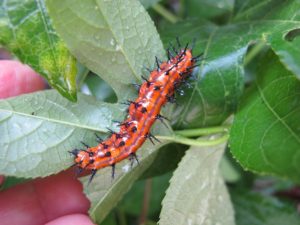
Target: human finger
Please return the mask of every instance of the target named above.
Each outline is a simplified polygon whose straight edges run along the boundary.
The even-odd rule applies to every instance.
[[[60,217],[45,224],[46,225],[95,225],[87,215],[81,214],[75,214],[71,215],[68,215]]]
[[[42,77],[40,76],[28,66],[21,63],[17,61],[9,60],[0,60],[0,99],[6,98],[19,95],[24,93],[28,93],[33,92],[39,90],[45,89],[46,85]]]

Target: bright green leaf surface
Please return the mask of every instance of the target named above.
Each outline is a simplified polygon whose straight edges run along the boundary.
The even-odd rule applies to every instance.
[[[38,0],[18,1],[9,0],[0,2],[0,43],[10,51],[14,53],[22,62],[28,64],[44,77],[45,77],[52,87],[56,88],[62,95],[73,101],[76,100],[76,61],[66,48],[63,42],[58,37],[53,29],[46,12],[43,0]]]
[[[6,175],[10,175],[22,177],[32,177],[45,176],[57,172],[70,166],[73,162],[73,157],[67,152],[73,149],[82,147],[79,141],[83,140],[90,145],[96,145],[94,132],[100,132],[100,135],[107,133],[107,127],[117,130],[118,126],[111,121],[123,118],[124,114],[125,106],[100,102],[91,96],[79,95],[78,103],[72,103],[63,98],[54,91],[44,91],[31,94],[23,95],[18,97],[0,101],[0,130],[1,134],[0,139],[0,160],[2,160],[0,167],[0,173]],[[147,147],[147,153],[143,154],[143,158],[150,155],[159,145],[153,147],[151,143],[151,147]],[[157,125],[153,132],[161,134],[166,133],[166,130]],[[105,171],[108,173],[110,178],[110,172]]]
[[[264,196],[254,193],[245,193],[242,192],[236,193],[234,191],[232,197],[236,214],[236,221],[238,225],[300,225],[300,218],[297,213],[295,208],[288,204],[280,201],[272,197]]]
[[[298,182],[300,181],[300,122],[299,118],[300,108],[300,81],[283,66],[273,52],[269,51],[259,62],[256,73],[257,79],[254,86],[251,88],[243,100],[234,120],[233,126],[230,133],[230,140],[232,153],[244,168],[263,173],[267,173],[290,178]]]
[[[207,225],[213,224],[234,225],[234,215],[231,203],[223,180],[220,174],[219,168],[219,164],[226,144],[222,144],[214,147],[198,148],[200,147],[193,147],[188,150],[173,175],[170,182],[170,186],[162,203],[163,206],[161,211],[159,224],[162,225],[184,225],[188,224]]]
[[[53,19],[56,28],[65,41],[70,50],[78,59],[81,62],[111,85],[118,97],[119,101],[123,101],[132,95],[134,89],[129,83],[140,82],[144,66],[150,66],[154,65],[154,56],[162,57],[164,51],[159,37],[152,21],[143,7],[137,0],[128,0],[125,5],[123,0],[112,1],[98,0],[88,0],[84,1],[78,0],[52,0],[47,2],[50,14]]]
[[[240,6],[239,11],[234,19],[234,22],[242,22],[247,20],[253,24],[251,28],[254,28],[252,32],[256,30],[257,26],[265,29],[262,33],[263,40],[271,46],[274,51],[279,57],[286,67],[294,73],[300,79],[300,39],[299,35],[300,19],[300,13],[298,9],[300,8],[300,1],[278,0],[274,0],[270,1],[266,0],[262,1],[257,0],[245,1],[241,0],[239,6]]]
[[[115,128],[112,123],[112,119],[122,118],[124,106],[113,105],[96,101],[96,99],[90,96],[79,95],[77,105],[61,97],[56,91],[44,91],[0,101],[0,158],[1,162],[0,169],[0,174],[24,177],[32,177],[45,176],[59,171],[68,167],[73,163],[72,156],[67,152],[73,149],[82,147],[79,141],[82,140],[90,144],[96,144],[94,133],[97,132],[106,133],[108,127]]]
[[[223,15],[221,14],[229,13],[233,10],[234,2],[234,0],[191,0],[182,2],[185,3],[185,8],[186,14],[190,17],[195,17],[203,19],[207,19]]]
[[[190,42],[192,38],[196,37],[196,42],[194,50],[195,54],[203,52],[206,59],[201,62],[197,74],[197,80],[191,82],[193,88],[189,89],[185,89],[185,95],[179,98],[178,106],[173,114],[173,120],[175,127],[184,128],[207,126],[219,124],[235,110],[242,92],[244,79],[243,64],[243,58],[250,43],[257,40],[261,40],[270,45],[274,49],[286,66],[296,74],[300,74],[300,70],[298,70],[300,58],[298,41],[300,37],[295,37],[292,41],[288,41],[284,38],[288,31],[296,29],[300,27],[298,16],[300,5],[299,1],[282,1],[274,8],[274,4],[279,1],[267,1],[260,4],[245,6],[244,10],[240,9],[232,23],[224,26],[218,26],[211,24],[206,24],[202,21],[192,20],[177,24],[173,26],[169,26],[161,32],[166,46],[169,41],[174,41],[175,37],[179,35],[183,43]]]

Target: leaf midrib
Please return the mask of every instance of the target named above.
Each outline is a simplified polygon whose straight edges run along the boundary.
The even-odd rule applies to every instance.
[[[37,6],[39,10],[41,15],[41,19],[43,23],[46,32],[46,36],[49,42],[50,46],[50,50],[52,57],[52,59],[54,63],[54,67],[55,67],[57,72],[59,72],[58,65],[55,55],[54,50],[54,45],[55,47],[54,41],[51,36],[50,36],[52,32],[50,32],[50,27],[48,27],[48,24],[44,14],[43,7],[40,5],[44,4],[40,1],[42,0],[35,0]]]
[[[0,111],[7,112],[14,114],[23,116],[31,118],[38,119],[42,120],[43,122],[45,121],[59,124],[64,125],[70,126],[76,128],[84,129],[101,132],[106,133],[107,131],[108,130],[100,129],[95,127],[91,127],[82,125],[80,125],[73,123],[65,121],[55,119],[51,118],[44,117],[33,115],[28,114],[26,113],[18,112],[10,110],[4,109],[0,109]]]
[[[139,80],[142,78],[138,77],[136,72],[133,67],[133,66],[125,53],[124,48],[123,50],[123,45],[120,45],[119,40],[114,32],[113,29],[112,30],[109,22],[108,24],[108,18],[107,20],[106,14],[104,14],[102,9],[98,3],[97,0],[94,0],[95,5],[97,5],[99,10],[101,10],[103,17],[103,18],[105,21],[105,22],[108,26],[108,28],[107,29],[111,31],[113,37],[116,41],[119,44],[120,48],[121,51],[124,56],[124,57],[128,63],[129,67],[132,71],[133,75]],[[118,7],[118,3],[116,3],[117,5]]]

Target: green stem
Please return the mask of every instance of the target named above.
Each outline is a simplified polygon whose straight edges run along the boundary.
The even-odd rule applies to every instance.
[[[186,10],[186,4],[187,6],[186,0],[179,0],[179,5],[180,3],[179,7],[179,11],[178,13],[182,19],[183,18],[184,18]]]
[[[250,50],[246,56],[246,57],[244,61],[244,66],[251,62],[251,60],[255,58],[260,51],[266,46],[265,42],[261,41],[259,42]]]
[[[120,225],[127,225],[125,214],[123,211],[124,210],[118,209],[116,211],[118,220]]]
[[[143,200],[143,204],[138,224],[141,225],[146,224],[148,213],[150,197],[152,189],[152,180],[153,179],[149,178],[147,180],[146,178],[145,184]]]
[[[204,146],[212,146],[220,144],[225,142],[228,140],[229,136],[228,134],[225,134],[219,138],[211,140],[198,140],[186,138],[178,135],[168,136],[157,136],[158,139],[160,139],[174,142],[188,145],[195,146],[203,147]]]
[[[228,131],[230,127],[229,125],[225,125],[225,126],[212,127],[196,129],[181,130],[175,131],[174,130],[175,134],[180,135],[186,137],[194,137],[204,135],[208,135],[217,133],[228,132]]]
[[[158,3],[151,7],[155,10],[155,11],[167,20],[172,23],[175,23],[179,21],[180,19],[173,14]]]

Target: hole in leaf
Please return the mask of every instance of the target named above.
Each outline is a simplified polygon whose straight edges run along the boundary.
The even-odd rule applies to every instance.
[[[295,28],[297,29],[294,29],[288,32],[284,37],[284,38],[286,41],[290,41],[290,42],[294,40],[294,38],[297,38],[295,37],[300,36],[300,28]]]

